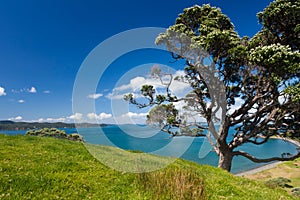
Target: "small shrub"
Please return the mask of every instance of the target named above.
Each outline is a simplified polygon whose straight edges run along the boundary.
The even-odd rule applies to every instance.
[[[62,139],[66,139],[76,141],[84,142],[83,136],[82,136],[79,134],[75,133],[68,135],[64,132],[66,131],[55,129],[57,128],[50,128],[52,129],[46,128],[42,128],[44,129],[37,130],[33,130],[27,131],[25,135],[34,136],[46,137],[50,137]]]
[[[69,135],[68,134],[67,139],[70,140],[82,142],[84,142],[83,136],[81,136],[81,135],[77,133],[74,133]]]
[[[143,151],[139,150],[127,150],[128,152],[135,153],[145,153]]]
[[[271,179],[265,182],[265,185],[269,187],[270,188],[274,188],[278,187],[285,188],[291,188],[292,186],[288,184],[289,182],[290,184],[291,180],[283,177],[279,177],[277,178]]]
[[[298,188],[294,188],[291,190],[292,194],[293,195],[299,197],[300,197],[300,187],[296,187]]]

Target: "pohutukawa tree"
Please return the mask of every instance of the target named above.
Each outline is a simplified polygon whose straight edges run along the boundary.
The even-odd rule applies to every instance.
[[[153,106],[147,117],[147,123],[157,125],[164,131],[175,137],[185,135],[196,137],[207,137],[219,157],[219,167],[230,172],[233,156],[243,156],[254,162],[265,162],[290,160],[300,157],[300,152],[292,156],[265,158],[256,157],[248,153],[237,149],[241,145],[248,143],[259,145],[268,141],[271,136],[294,137],[300,137],[300,85],[299,81],[300,65],[299,43],[300,31],[300,2],[296,0],[276,0],[261,12],[257,14],[263,29],[251,38],[239,36],[229,18],[218,9],[209,5],[195,6],[185,9],[178,17],[174,25],[169,27],[166,32],[159,35],[156,41],[157,45],[165,45],[175,60],[184,60],[186,64],[184,71],[184,75],[176,77],[169,73],[164,73],[158,66],[152,69],[151,74],[155,77],[164,85],[166,90],[164,94],[157,94],[154,87],[150,85],[144,85],[140,91],[147,101],[142,101],[135,99],[133,94],[126,95],[124,99],[141,108]],[[179,97],[172,93],[170,86],[174,80],[187,83],[192,89],[183,97]],[[185,103],[180,111],[173,103],[180,102]],[[206,125],[194,119],[205,119]],[[229,135],[229,129],[234,129],[234,135]]]

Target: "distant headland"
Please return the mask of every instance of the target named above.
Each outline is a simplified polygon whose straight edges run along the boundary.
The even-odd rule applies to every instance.
[[[84,128],[97,127],[102,126],[100,127],[107,126],[107,124],[102,124],[84,123],[80,123],[75,125],[75,123],[69,123],[57,122],[53,123],[43,122],[44,123],[36,122],[17,122],[9,120],[0,120],[0,130],[29,130],[33,129],[52,128],[71,128],[80,127]]]

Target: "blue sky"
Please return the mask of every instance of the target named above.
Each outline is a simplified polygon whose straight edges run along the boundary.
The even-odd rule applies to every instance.
[[[129,88],[129,81],[135,78],[131,75],[120,78],[134,67],[148,63],[157,63],[168,64],[171,58],[167,53],[154,50],[148,50],[132,52],[115,60],[103,75],[95,92],[85,96],[86,101],[95,101],[95,112],[81,113],[74,113],[72,109],[72,96],[74,83],[78,70],[88,55],[95,47],[108,38],[126,30],[143,27],[161,27],[166,28],[173,24],[177,16],[184,8],[199,4],[209,3],[213,6],[220,7],[225,14],[229,16],[239,34],[252,36],[261,28],[256,17],[256,13],[263,10],[271,1],[267,0],[214,0],[208,1],[200,0],[196,1],[190,0],[181,1],[161,0],[144,1],[140,0],[119,1],[113,0],[108,1],[58,0],[30,0],[26,1],[18,0],[14,1],[0,1],[0,8],[0,101],[0,120],[10,119],[18,121],[60,121],[71,122],[75,119],[81,119],[88,122],[97,119],[101,122],[110,122],[113,115],[111,96],[116,95],[112,89],[126,84]],[[146,110],[137,110],[130,108],[128,116],[140,118],[145,116]],[[142,79],[135,79],[138,85]],[[175,63],[172,67],[178,67]],[[141,74],[146,73],[142,69]]]

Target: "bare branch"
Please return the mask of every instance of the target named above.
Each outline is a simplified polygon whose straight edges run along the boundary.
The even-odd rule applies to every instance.
[[[233,152],[235,156],[242,156],[249,159],[250,160],[257,163],[262,163],[276,161],[288,161],[293,160],[300,157],[300,151],[296,154],[292,156],[288,157],[275,157],[263,159],[255,157],[255,156],[250,155],[250,154],[243,151],[235,151]]]
[[[176,134],[171,136],[174,137],[187,136],[190,137],[206,137],[206,134],[200,133],[193,134],[189,133],[184,133],[182,134]]]

